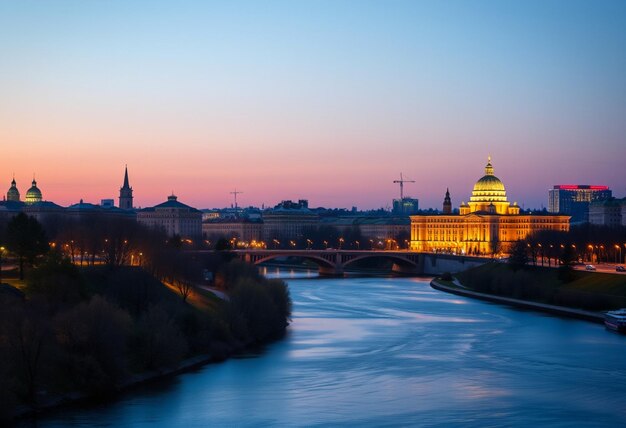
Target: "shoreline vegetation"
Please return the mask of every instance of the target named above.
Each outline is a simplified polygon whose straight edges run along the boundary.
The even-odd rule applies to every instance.
[[[465,296],[553,314],[596,322],[603,322],[603,312],[626,307],[626,277],[622,275],[580,271],[576,271],[562,267],[558,269],[535,266],[525,266],[521,268],[502,263],[494,262],[452,275],[448,273],[432,281],[431,286],[436,289]]]
[[[124,266],[113,269],[106,266],[80,268],[55,254],[49,254],[44,262],[31,272],[22,290],[3,284],[0,296],[2,330],[0,348],[3,364],[0,375],[0,414],[5,422],[31,416],[67,405],[110,398],[123,391],[156,379],[180,373],[207,363],[222,361],[238,353],[257,348],[282,337],[285,333],[291,311],[291,301],[286,283],[281,280],[264,278],[251,266],[237,260],[224,260],[218,263],[214,285],[228,297],[222,300],[204,287],[192,287],[184,300],[174,285],[161,282],[141,268]]]
[[[242,262],[227,250],[204,253],[188,251],[192,245],[179,237],[168,237],[160,230],[148,229],[124,218],[95,218],[40,224],[34,218],[19,214],[0,229],[0,242],[7,253],[3,259],[0,286],[0,425],[70,403],[115,397],[120,391],[150,380],[173,374],[212,361],[220,361],[246,350],[253,350],[283,336],[290,321],[292,303],[287,285],[283,280],[264,278],[255,267]]]

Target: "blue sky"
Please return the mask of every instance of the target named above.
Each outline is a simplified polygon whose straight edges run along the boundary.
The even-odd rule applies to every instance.
[[[0,142],[4,155],[0,160],[0,181],[10,182],[13,171],[24,189],[35,172],[46,199],[67,203],[115,196],[127,163],[140,205],[156,204],[174,189],[183,201],[201,207],[228,205],[234,187],[245,190],[239,199],[242,204],[274,204],[282,199],[308,198],[312,205],[375,207],[388,206],[399,191],[392,182],[402,172],[417,182],[406,186],[406,193],[419,198],[423,207],[439,206],[448,186],[455,206],[468,199],[473,184],[482,174],[487,155],[493,156],[496,175],[505,182],[510,199],[531,208],[547,204],[547,189],[556,184],[608,184],[617,196],[626,197],[626,1],[432,1],[167,2],[155,1],[0,1]]]

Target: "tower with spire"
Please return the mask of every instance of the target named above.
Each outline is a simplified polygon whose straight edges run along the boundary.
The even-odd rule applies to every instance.
[[[447,188],[443,204],[443,214],[447,214],[448,215],[452,213],[452,206],[450,197],[449,188]]]
[[[133,193],[132,187],[129,186],[128,171],[126,165],[123,185],[120,189],[119,204],[119,208],[129,210],[133,208],[133,198],[132,191]]]

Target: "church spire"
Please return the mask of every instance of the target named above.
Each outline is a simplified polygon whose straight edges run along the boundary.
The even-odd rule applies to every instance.
[[[119,204],[119,208],[129,210],[133,208],[133,194],[132,188],[129,184],[127,164],[125,167],[125,171],[123,185],[120,189]]]
[[[451,214],[452,212],[452,206],[450,197],[449,188],[447,188],[443,204],[443,214]]]
[[[130,187],[129,184],[128,174],[127,165],[125,165],[125,173],[123,185],[123,188],[128,188]]]

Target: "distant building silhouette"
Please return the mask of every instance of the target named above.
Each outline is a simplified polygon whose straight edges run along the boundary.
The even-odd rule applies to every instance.
[[[202,233],[202,212],[194,208],[177,201],[176,195],[171,195],[166,202],[160,204],[153,207],[143,209],[137,212],[137,221],[149,227],[162,229],[171,237],[177,235],[184,239],[195,239],[201,237]]]
[[[610,199],[595,201],[591,202],[589,206],[589,222],[592,224],[614,227],[622,226],[626,226],[626,198],[622,199],[610,198]]]
[[[20,193],[16,186],[16,182],[14,177],[11,183],[11,186],[7,193],[7,201],[11,201],[18,202],[20,201]]]
[[[443,204],[443,214],[451,214],[452,212],[452,206],[450,196],[449,189],[447,188]]]
[[[401,199],[393,199],[393,204],[392,213],[395,215],[406,215],[406,216],[418,213],[419,209],[419,203],[418,199],[408,197],[404,197]]]

